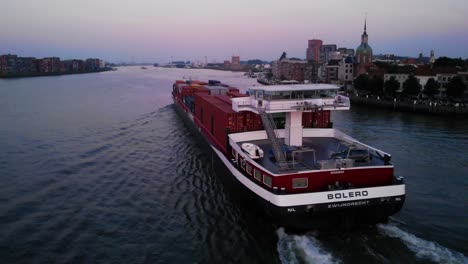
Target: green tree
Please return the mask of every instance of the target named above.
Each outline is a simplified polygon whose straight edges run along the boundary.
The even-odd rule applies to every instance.
[[[435,96],[435,95],[439,93],[440,83],[435,80],[432,78],[430,78],[424,87],[423,93],[429,97],[431,98]]]
[[[272,72],[270,71],[269,70],[266,74],[266,78],[269,79],[273,79],[273,77],[274,77]]]
[[[394,76],[392,76],[389,80],[385,81],[384,86],[384,90],[385,94],[386,94],[393,97],[395,96],[395,92],[400,88],[400,83],[398,82]]]
[[[380,95],[383,93],[383,87],[384,81],[382,77],[377,75],[375,75],[370,79],[369,84],[369,89],[373,94]]]
[[[452,78],[449,83],[448,82],[446,93],[447,91],[447,96],[456,97],[461,97],[463,94],[466,88],[466,86],[463,82],[461,78],[458,76],[456,76]]]
[[[362,74],[358,76],[353,82],[354,87],[359,91],[367,91],[369,86],[369,78],[367,74]]]
[[[434,67],[439,68],[447,68],[460,67],[464,69],[466,69],[466,63],[461,58],[455,59],[450,58],[446,57],[440,57],[434,61]]]
[[[421,86],[418,79],[412,75],[410,75],[407,80],[403,83],[403,94],[410,96],[414,96],[419,94],[421,90]]]

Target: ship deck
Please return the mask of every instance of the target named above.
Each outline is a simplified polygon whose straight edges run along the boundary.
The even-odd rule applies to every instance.
[[[345,142],[333,137],[305,137],[303,140],[303,148],[288,147],[287,160],[290,166],[290,171],[303,171],[318,170],[320,169],[319,162],[332,160],[331,155],[347,148]],[[275,160],[271,144],[268,139],[264,139],[260,140],[253,140],[237,142],[240,148],[243,143],[252,143],[260,147],[264,152],[264,158],[256,159],[254,161],[264,168],[273,173],[283,173],[286,171],[281,171]],[[383,159],[370,153],[369,154],[371,158],[365,161],[361,160],[355,160],[353,167],[380,166],[385,165]]]

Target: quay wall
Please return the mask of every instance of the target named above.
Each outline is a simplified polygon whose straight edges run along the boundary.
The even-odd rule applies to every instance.
[[[406,101],[394,101],[374,98],[370,97],[350,95],[350,99],[352,104],[361,105],[366,105],[374,107],[389,109],[394,111],[411,112],[421,113],[435,115],[468,115],[468,106],[454,106],[438,105],[435,103],[417,103]]]

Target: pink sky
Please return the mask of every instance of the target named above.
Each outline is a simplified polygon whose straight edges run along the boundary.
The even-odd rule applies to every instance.
[[[402,0],[358,1],[345,0],[321,1],[252,1],[242,0],[230,1],[208,0],[188,1],[176,0],[166,1],[82,0],[78,1],[28,0],[2,2],[2,15],[0,19],[0,54],[13,53],[25,56],[59,56],[63,58],[76,58],[99,57],[113,62],[128,61],[166,62],[170,60],[203,60],[206,55],[209,61],[229,59],[233,55],[239,55],[243,59],[277,59],[283,51],[294,57],[304,58],[308,39],[319,38],[325,43],[336,44],[340,47],[357,48],[363,29],[364,16],[367,11],[369,42],[375,53],[390,53],[402,55],[416,56],[422,51],[426,56],[432,48],[438,56],[468,58],[468,1],[449,0],[445,1]]]

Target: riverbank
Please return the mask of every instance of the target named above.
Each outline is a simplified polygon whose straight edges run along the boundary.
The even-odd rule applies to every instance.
[[[468,115],[468,106],[452,105],[445,105],[435,102],[423,101],[425,102],[411,101],[413,102],[408,101],[392,100],[394,101],[378,98],[380,97],[375,98],[371,96],[363,96],[349,95],[352,104],[362,105],[366,105],[379,108],[390,109],[394,111],[409,112],[421,113],[425,114],[438,115]]]
[[[15,78],[24,78],[33,77],[50,76],[69,75],[74,74],[78,74],[95,73],[116,70],[115,68],[111,68],[107,67],[109,68],[105,68],[93,71],[75,72],[62,72],[42,73],[23,73],[0,75],[0,78],[6,79]]]

